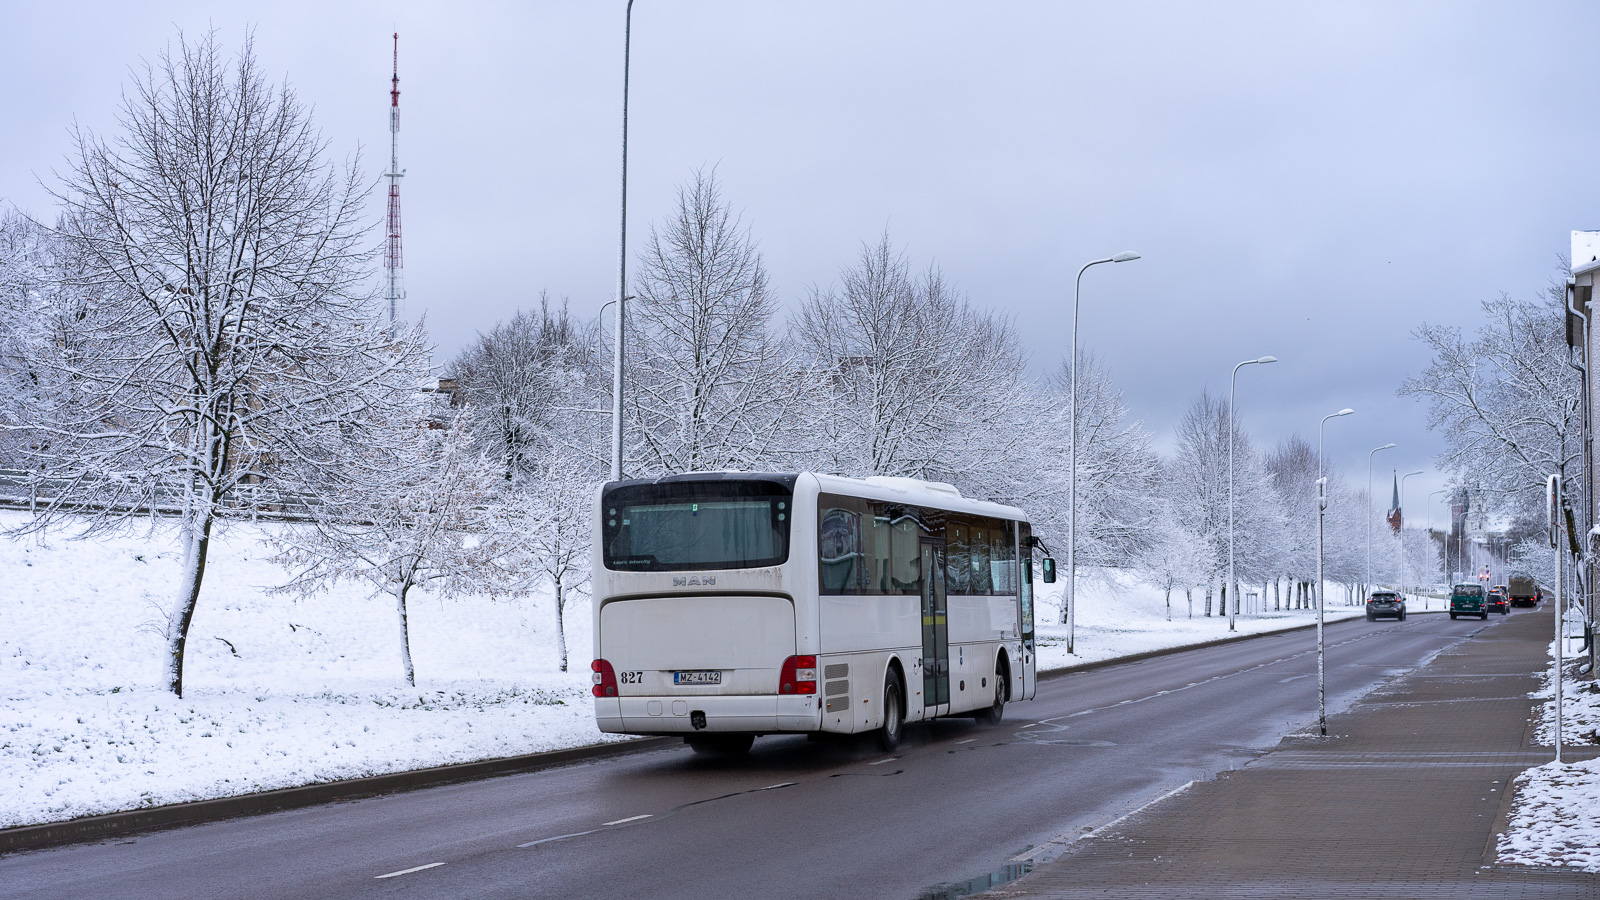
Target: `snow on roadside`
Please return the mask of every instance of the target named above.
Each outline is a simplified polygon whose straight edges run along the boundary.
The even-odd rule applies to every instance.
[[[1513,783],[1513,810],[1498,848],[1499,863],[1575,867],[1590,872],[1600,872],[1600,765],[1599,759],[1559,765],[1552,762],[1523,771]],[[1600,688],[1593,679],[1575,677],[1572,664],[1573,648],[1569,646],[1564,654],[1569,664],[1563,669],[1562,739],[1565,746],[1592,746],[1600,742]],[[1537,707],[1534,739],[1535,744],[1553,746],[1555,734],[1552,666],[1546,666],[1541,688],[1529,694],[1530,698],[1547,701]],[[1552,638],[1546,651],[1553,664],[1556,648]],[[1540,611],[1551,614],[1547,604]]]
[[[1600,817],[1595,816],[1600,807],[1600,759],[1559,765],[1552,762],[1526,770],[1514,782],[1516,794],[1513,813],[1498,848],[1498,863],[1575,867],[1587,872],[1600,872]]]
[[[409,609],[419,686],[406,689],[400,674],[397,620],[391,603],[359,586],[341,586],[307,601],[268,592],[285,574],[269,561],[265,538],[277,526],[238,524],[214,542],[186,656],[186,698],[178,699],[160,688],[164,641],[156,626],[172,596],[178,562],[171,533],[161,530],[83,542],[59,534],[16,540],[0,537],[0,780],[0,828],[122,810],[616,740],[595,730],[588,693],[589,605],[583,601],[568,608],[566,620],[573,672],[556,669],[553,613],[548,595],[510,603],[475,597],[446,601],[415,591]],[[1076,657],[1067,655],[1059,614],[1060,584],[1037,587],[1041,669],[1227,637],[1226,617],[1186,617],[1176,597],[1173,622],[1166,622],[1161,592],[1140,583],[1090,577],[1080,590]],[[1312,621],[1309,611],[1238,619],[1242,631],[1270,630]],[[22,524],[23,513],[0,510],[0,530]],[[1361,613],[1360,607],[1329,606],[1330,618]]]
[[[589,606],[576,603],[566,614],[574,671],[561,674],[555,664],[553,611],[548,596],[517,604],[476,598],[445,602],[416,592],[409,607],[419,686],[405,688],[399,664],[398,629],[392,604],[352,585],[303,602],[264,590],[284,578],[262,542],[269,525],[231,528],[213,547],[187,653],[185,699],[160,688],[164,640],[153,627],[170,595],[178,563],[169,533],[90,540],[0,538],[0,765],[0,827],[66,819],[119,810],[595,743],[608,738],[595,729],[588,694]],[[0,528],[21,524],[21,514],[0,511]]]
[[[1592,746],[1600,743],[1600,683],[1592,678],[1580,678],[1574,674],[1576,642],[1570,641],[1564,652],[1565,663],[1562,684],[1562,738],[1566,745]],[[1551,676],[1556,649],[1553,638],[1549,643],[1547,653],[1552,665],[1547,665],[1542,677],[1541,688],[1529,694],[1530,698],[1548,701],[1538,706],[1535,740],[1542,745],[1553,745],[1555,728],[1553,680]],[[1540,612],[1549,615],[1548,607],[1540,607]]]

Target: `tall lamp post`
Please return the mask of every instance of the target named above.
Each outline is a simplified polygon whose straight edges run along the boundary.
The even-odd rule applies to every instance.
[[[1369,592],[1372,587],[1372,524],[1371,519],[1373,510],[1372,499],[1372,464],[1375,453],[1387,449],[1394,448],[1396,444],[1391,442],[1369,451],[1369,478],[1367,499],[1368,511],[1366,526],[1366,585]]]
[[[1321,735],[1326,736],[1324,655],[1325,600],[1324,595],[1324,515],[1327,504],[1326,489],[1326,480],[1321,471],[1323,436],[1328,419],[1350,415],[1355,410],[1347,408],[1324,417],[1319,424],[1318,462],[1319,470],[1317,482],[1318,495],[1317,562],[1317,653],[1319,728]]]
[[[624,70],[622,114],[619,261],[616,297],[617,308],[614,342],[613,400],[612,411],[612,454],[610,480],[614,481],[622,479],[622,405],[624,350],[624,332],[626,293],[626,225],[627,123],[629,76],[629,61],[631,45],[631,10],[634,0],[628,0],[625,13]]]
[[[1075,281],[1072,333],[1070,380],[1069,469],[1069,519],[1068,574],[1066,590],[1065,619],[1068,627],[1067,650],[1069,654],[1075,653],[1075,558],[1076,536],[1076,473],[1077,453],[1076,428],[1078,417],[1078,395],[1077,386],[1079,302],[1081,294],[1081,280],[1087,268],[1104,263],[1120,263],[1139,259],[1140,255],[1129,250],[1107,258],[1095,260],[1082,265]]]
[[[1228,463],[1229,502],[1228,506],[1229,520],[1229,567],[1228,590],[1233,602],[1229,609],[1229,631],[1235,631],[1235,618],[1239,611],[1240,601],[1235,571],[1234,526],[1234,417],[1236,382],[1237,372],[1244,366],[1254,364],[1268,364],[1276,362],[1277,358],[1271,355],[1238,363],[1233,369],[1230,380]]]

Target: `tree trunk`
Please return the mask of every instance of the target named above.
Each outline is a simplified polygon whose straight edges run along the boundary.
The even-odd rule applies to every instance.
[[[568,654],[564,631],[564,603],[565,599],[563,579],[559,575],[554,579],[555,595],[556,630],[559,658],[559,670],[565,673],[568,669]]]
[[[183,697],[183,666],[187,634],[191,625],[203,579],[214,517],[206,513],[200,523],[186,525],[182,530],[185,537],[184,563],[177,607],[169,622],[168,635],[167,688],[179,697]]]
[[[1186,594],[1188,618],[1193,619],[1193,587],[1186,587],[1185,592]]]
[[[415,687],[414,667],[409,644],[408,618],[406,601],[408,592],[411,586],[409,579],[402,579],[400,584],[395,591],[400,629],[400,645],[402,666],[408,686]]]
[[[1211,617],[1212,613],[1214,586],[1208,582],[1205,592],[1204,599],[1204,617]]]
[[[1166,619],[1169,623],[1172,619],[1171,610],[1171,595],[1172,591],[1170,585],[1167,585],[1165,592]]]

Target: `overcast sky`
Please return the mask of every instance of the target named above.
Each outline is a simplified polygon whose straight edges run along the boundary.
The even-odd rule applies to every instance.
[[[1594,65],[1574,36],[1597,32],[1600,6],[1592,3],[1002,3],[638,0],[634,9],[628,193],[632,250],[696,168],[715,166],[726,196],[760,241],[774,286],[786,304],[830,280],[884,230],[918,267],[934,261],[974,302],[1015,316],[1037,372],[1059,367],[1071,338],[1072,277],[1085,261],[1133,249],[1143,260],[1091,269],[1084,279],[1081,343],[1108,364],[1134,414],[1167,446],[1177,419],[1202,388],[1226,394],[1233,364],[1268,353],[1282,362],[1240,371],[1239,416],[1260,445],[1297,431],[1314,442],[1320,417],[1348,405],[1359,413],[1327,424],[1329,459],[1360,483],[1370,448],[1393,440],[1377,471],[1429,469],[1408,484],[1409,521],[1424,521],[1423,496],[1443,483],[1430,464],[1440,449],[1417,402],[1395,398],[1395,387],[1427,359],[1410,332],[1422,321],[1477,327],[1480,302],[1504,292],[1529,297],[1550,283],[1573,228],[1596,228]],[[400,31],[405,272],[409,315],[426,312],[441,362],[546,288],[586,317],[612,296],[616,280],[623,1],[574,3],[43,3],[0,0],[0,201],[48,217],[47,184],[66,156],[70,122],[111,133],[120,90],[141,58],[151,58],[178,33],[216,27],[230,48],[253,26],[263,67],[293,82],[339,156],[359,148],[373,177],[387,165],[391,31]]]

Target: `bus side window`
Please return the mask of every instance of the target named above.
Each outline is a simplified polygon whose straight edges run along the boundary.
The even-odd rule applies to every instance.
[[[969,542],[970,526],[964,518],[952,515],[947,522],[945,533],[947,545],[946,563],[948,584],[946,592],[950,595],[962,595],[970,593],[971,578]]]
[[[920,532],[921,528],[914,509],[899,509],[892,519],[890,533],[890,548],[891,569],[889,593],[906,594],[920,594],[922,585]]]
[[[976,595],[987,595],[992,593],[991,540],[994,533],[993,520],[981,519],[976,521],[971,531],[970,558],[971,584],[970,593]]]
[[[1018,554],[1021,565],[1021,578],[1018,587],[1019,616],[1022,637],[1024,641],[1031,641],[1034,633],[1033,610],[1033,559],[1031,526],[1027,523],[1020,523],[1018,531],[1020,548]]]
[[[873,514],[873,524],[869,555],[868,592],[875,594],[885,594],[892,593],[890,586],[890,566],[891,526],[888,509],[883,505],[875,502],[872,506]]]
[[[819,573],[821,594],[854,594],[860,591],[862,579],[862,562],[860,513],[835,507],[823,509],[819,519]]]
[[[992,583],[995,593],[1005,595],[1015,594],[1016,589],[1015,535],[1011,521],[996,524],[991,552]]]

